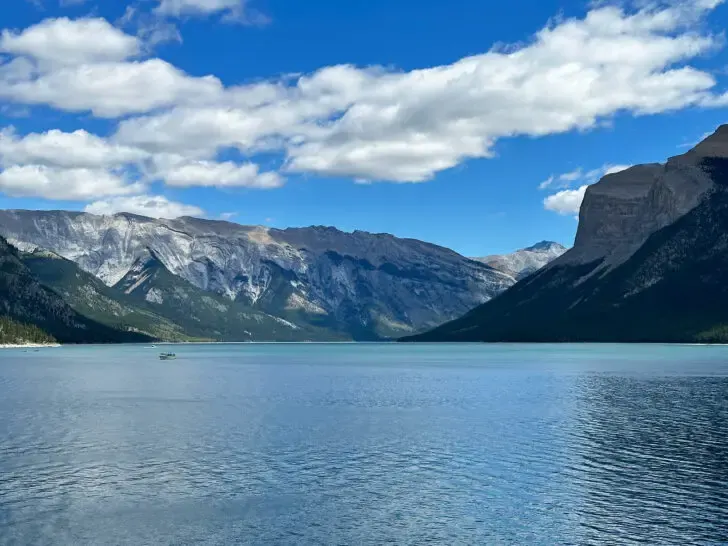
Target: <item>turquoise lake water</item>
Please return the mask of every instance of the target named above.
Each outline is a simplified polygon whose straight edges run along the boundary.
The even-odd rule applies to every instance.
[[[245,344],[174,346],[178,360],[163,362],[156,357],[167,346],[62,347],[36,351],[0,350],[0,544],[605,544],[728,544],[728,347],[589,345],[555,345]]]

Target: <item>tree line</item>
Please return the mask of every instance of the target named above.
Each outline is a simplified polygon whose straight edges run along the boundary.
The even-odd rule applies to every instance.
[[[0,316],[0,344],[14,344],[35,343],[39,344],[46,343],[55,343],[55,339],[50,335],[35,325],[22,323],[5,316]]]

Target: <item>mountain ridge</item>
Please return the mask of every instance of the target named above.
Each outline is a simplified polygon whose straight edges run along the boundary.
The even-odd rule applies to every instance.
[[[97,322],[79,313],[66,303],[61,296],[52,289],[42,284],[22,260],[19,251],[7,242],[6,238],[0,237],[0,315],[8,318],[15,322],[39,328],[50,338],[67,343],[140,342],[150,340],[148,336],[136,332],[119,330]]]
[[[402,239],[389,234],[373,234],[359,230],[346,232],[330,227],[292,228],[280,229],[189,217],[161,220],[125,213],[107,216],[61,211],[16,211],[0,211],[0,231],[22,250],[46,249],[72,261],[113,288],[126,275],[140,256],[151,250],[168,271],[199,289],[302,327],[329,330],[335,340],[343,336],[361,340],[386,339],[425,330],[460,315],[497,294],[515,282],[511,277],[443,247],[414,239]]]
[[[580,224],[574,247],[559,258],[496,297],[459,318],[424,334],[402,339],[406,341],[530,341],[728,342],[728,290],[724,281],[728,269],[728,127],[723,126],[688,153],[667,160],[659,174],[653,164],[605,177],[588,190],[580,212]],[[646,173],[658,173],[650,181]]]

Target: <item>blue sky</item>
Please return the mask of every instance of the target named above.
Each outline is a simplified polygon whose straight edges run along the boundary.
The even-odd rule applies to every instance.
[[[722,32],[728,25],[728,6],[717,0],[599,3],[523,0],[519,2],[372,0],[366,2],[265,0],[16,0],[0,9],[0,208],[57,208],[109,213],[124,210],[163,217],[190,214],[279,227],[321,224],[413,237],[445,245],[469,256],[505,252],[548,238],[570,246],[577,226],[575,215],[584,188],[604,174],[636,163],[660,161],[678,154],[728,120],[728,52]]]

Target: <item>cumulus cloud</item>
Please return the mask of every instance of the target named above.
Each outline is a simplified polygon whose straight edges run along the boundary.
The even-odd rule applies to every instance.
[[[251,163],[238,164],[231,161],[219,162],[204,160],[189,161],[178,156],[170,157],[162,155],[156,158],[153,170],[153,176],[164,180],[168,185],[180,187],[199,186],[216,187],[220,188],[231,187],[272,188],[281,186],[284,182],[281,176],[275,172],[260,172],[258,165]]]
[[[351,66],[328,67],[292,81],[226,88],[217,102],[176,107],[168,112],[123,121],[116,136],[120,141],[159,151],[209,154],[210,149],[232,146],[247,152],[271,146],[285,152],[287,171],[375,180],[423,181],[468,159],[490,156],[493,144],[501,137],[521,135],[539,136],[592,127],[620,110],[642,115],[674,110],[690,105],[706,105],[719,99],[711,90],[717,85],[714,76],[684,63],[718,46],[721,40],[686,27],[680,10],[669,8],[627,14],[613,6],[592,10],[585,19],[569,19],[544,28],[529,44],[504,52],[497,50],[464,59],[450,65],[401,73],[378,68],[363,69]]]
[[[116,144],[82,130],[67,133],[57,130],[50,130],[44,133],[19,136],[13,128],[0,129],[0,163],[5,166],[36,164],[48,166],[68,168],[94,168],[98,169],[115,167],[143,160],[150,155],[145,151]]]
[[[563,190],[547,197],[544,200],[544,208],[562,215],[578,215],[588,185],[583,185],[577,189],[569,190]]]
[[[11,127],[0,130],[0,166],[5,168],[5,192],[17,194],[21,191],[21,179],[29,184],[27,195],[41,195],[44,190],[54,199],[77,199],[84,191],[77,186],[90,177],[97,177],[100,183],[90,185],[90,195],[95,197],[133,192],[154,181],[161,181],[170,186],[183,187],[243,187],[269,189],[281,186],[286,181],[276,172],[261,172],[259,166],[251,162],[237,163],[230,161],[219,162],[211,159],[192,159],[179,155],[162,153],[152,154],[140,148],[123,145],[81,130],[68,133],[56,130],[22,136]],[[54,176],[61,183],[71,183],[68,188],[58,188],[49,182]],[[132,184],[121,173],[135,172],[138,180]]]
[[[91,111],[95,116],[111,118],[138,112],[143,112],[184,103],[202,103],[219,98],[222,90],[221,82],[215,77],[193,78],[161,59],[150,59],[143,61],[116,63],[96,63],[62,67],[22,81],[0,82],[0,96],[26,104],[46,104],[62,110],[77,112]]]
[[[68,134],[54,129],[43,133],[19,136],[13,128],[0,129],[0,167],[5,168],[0,174],[0,191],[12,196],[41,197],[62,200],[85,200],[111,195],[121,195],[140,191],[144,185],[138,181],[131,181],[123,172],[130,163],[142,161],[149,156],[144,151],[110,143],[81,129]]]
[[[94,199],[100,196],[128,194],[139,190],[140,186],[136,184],[130,184],[124,177],[105,170],[82,168],[63,169],[41,165],[24,165],[8,167],[0,173],[0,191],[10,196],[17,197],[37,197],[62,200],[87,200]]]
[[[21,32],[4,30],[0,36],[0,51],[17,55],[31,57],[40,62],[51,63],[55,65],[76,65],[85,63],[122,61],[134,56],[140,52],[140,43],[137,38],[128,35],[113,26],[103,19],[91,18],[71,20],[66,17],[56,19],[48,19]]]
[[[173,219],[182,216],[203,216],[204,212],[201,208],[169,200],[165,197],[160,195],[135,195],[126,197],[118,197],[92,202],[85,207],[84,211],[92,214],[103,215],[112,215],[119,212],[127,212],[149,217]]]
[[[573,182],[582,182],[581,186],[575,189],[565,189],[547,197],[543,201],[545,209],[564,215],[578,214],[587,187],[595,183],[604,176],[617,173],[630,168],[632,165],[606,164],[601,167],[586,171],[582,167],[557,176],[552,176],[544,182],[539,185],[539,189],[554,188],[568,188]]]
[[[231,148],[252,160],[261,151],[281,154],[282,172],[309,173],[368,181],[421,182],[470,159],[492,156],[495,143],[503,137],[547,135],[595,127],[617,113],[644,115],[667,112],[690,106],[716,106],[728,98],[711,73],[690,64],[697,58],[722,46],[722,39],[707,33],[699,21],[718,1],[704,0],[700,2],[673,2],[630,11],[611,6],[594,8],[583,18],[554,20],[523,44],[498,48],[445,65],[402,72],[382,67],[329,66],[308,74],[250,84],[226,86],[215,76],[192,76],[161,59],[142,56],[141,38],[124,34],[101,19],[49,20],[21,32],[4,31],[1,46],[14,57],[0,64],[0,98],[21,105],[47,105],[63,111],[90,112],[97,117],[122,118],[108,139],[86,134],[61,137],[81,143],[63,163],[53,149],[44,152],[15,135],[5,136],[13,154],[25,161],[56,168],[106,168],[109,175],[114,161],[125,161],[151,179],[156,177],[171,185],[275,187],[284,182],[279,174],[262,172],[251,162],[218,161],[221,153]],[[162,0],[158,12],[169,15],[224,13],[234,7],[230,0]],[[556,174],[542,189],[568,189],[575,184],[589,184],[607,171],[603,169]],[[89,39],[93,27],[105,40]]]

